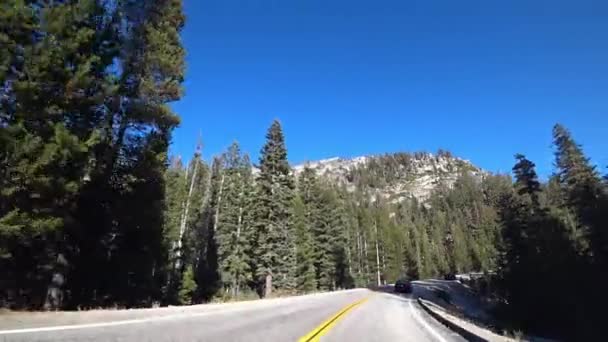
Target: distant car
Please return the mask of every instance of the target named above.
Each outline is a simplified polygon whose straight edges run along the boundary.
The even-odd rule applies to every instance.
[[[395,292],[400,293],[411,293],[412,291],[412,285],[410,281],[406,279],[399,279],[395,284]]]

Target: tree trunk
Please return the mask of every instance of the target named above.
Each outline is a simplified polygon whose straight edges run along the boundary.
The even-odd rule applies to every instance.
[[[357,273],[360,277],[362,269],[362,262],[361,264],[362,258],[362,252],[361,239],[361,235],[359,231],[357,231]]]
[[[377,281],[377,285],[380,286],[381,284],[380,262],[379,254],[379,250],[378,233],[377,223],[378,222],[374,221],[374,225],[376,237],[375,241],[376,257],[376,263]]]
[[[195,163],[193,173],[190,184],[184,212],[181,219],[180,226],[180,232],[178,244],[180,248],[183,242],[182,239],[187,227],[187,222],[189,214],[190,205],[196,179],[198,171],[199,162],[195,160]]]
[[[386,262],[385,258],[386,252],[384,247],[383,245],[382,252],[382,270],[383,274],[386,274]],[[384,282],[386,282],[386,279],[384,279]]]
[[[63,304],[64,297],[63,288],[66,282],[65,273],[67,266],[67,261],[62,253],[59,253],[55,262],[54,269],[55,269],[51,278],[51,282],[47,288],[47,291],[44,306],[44,310],[58,310],[62,308]]]
[[[267,273],[265,277],[265,283],[264,294],[264,298],[268,298],[272,293],[272,275],[269,273]]]
[[[237,227],[236,238],[236,244],[234,254],[238,259],[239,257],[240,249],[240,238],[242,221],[243,207],[239,205],[239,210]],[[236,299],[237,295],[238,297],[240,284],[239,283],[239,279],[240,273],[239,275],[238,270],[234,276],[233,284],[234,290],[234,295]],[[239,259],[239,263],[241,261],[243,261]],[[242,192],[240,195],[242,196]]]
[[[104,172],[103,177],[104,177],[103,181],[107,184],[109,180],[119,155],[121,149],[123,145],[123,141],[128,127],[128,121],[126,117],[123,112],[123,115],[120,119],[119,127],[116,136],[116,140],[114,140],[112,127],[114,122],[114,115],[112,114],[109,115],[108,137],[109,137],[110,150],[106,156],[106,163]]]
[[[416,264],[418,276],[422,276],[421,275],[423,271],[423,267],[421,259],[420,251],[421,245],[417,239],[414,239],[414,243],[416,251]]]
[[[365,272],[366,282],[369,281],[370,274],[369,265],[369,260],[368,251],[367,240],[365,235],[363,235],[363,239],[364,257],[363,261],[364,263],[363,267]]]
[[[208,205],[211,198],[211,186],[212,172],[207,172],[207,177],[205,181],[204,195],[202,200],[201,203],[200,212],[204,212]]]
[[[59,272],[54,272],[52,278],[51,282],[48,287],[44,307],[45,310],[58,310],[62,307],[63,303],[63,292],[62,287],[65,281],[64,275]]]
[[[235,248],[238,253],[239,245],[240,247],[240,243],[239,241],[241,232],[242,224],[243,207],[241,206],[239,206],[239,212],[237,222],[237,229],[236,238],[237,244]]]
[[[194,189],[194,185],[197,177],[199,161],[195,159],[195,163],[193,173],[190,184],[188,195],[186,199],[186,203],[185,208],[183,214],[181,218],[179,236],[177,244],[176,258],[175,265],[175,269],[178,270],[181,266],[181,261],[183,242],[183,237],[187,228],[187,224],[192,194]]]
[[[214,218],[213,231],[215,232],[217,228],[217,225],[219,220],[219,216],[220,212],[219,209],[221,205],[222,198],[223,186],[225,179],[225,175],[222,174],[218,193],[218,199],[215,212]]]
[[[104,130],[105,128],[105,132],[106,144],[110,147],[110,151],[106,150],[107,154],[103,156],[104,160],[106,163],[104,172],[108,172],[106,171],[113,168],[115,146],[123,143],[117,138],[124,136],[124,132],[126,131],[126,119],[123,114],[123,118],[116,118],[120,111],[121,104],[122,102],[120,96],[116,95],[112,99],[109,104],[109,112],[107,115]],[[116,141],[114,138],[114,133],[115,119],[120,119],[119,128]]]
[[[352,254],[351,248],[352,240],[349,232],[347,239],[347,243],[346,247],[347,257],[348,267],[349,275],[352,275],[352,258],[351,254]]]

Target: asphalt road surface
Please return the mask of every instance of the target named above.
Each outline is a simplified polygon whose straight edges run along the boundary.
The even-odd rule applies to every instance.
[[[123,317],[119,320],[108,319],[80,324],[61,325],[56,322],[49,326],[32,328],[22,327],[10,330],[0,330],[0,341],[219,341],[385,341],[436,341],[443,342],[464,340],[458,335],[448,330],[425,313],[410,296],[393,294],[389,287],[382,292],[361,289],[297,297],[220,305],[208,305],[194,306],[182,311],[150,310],[145,314],[132,317]]]

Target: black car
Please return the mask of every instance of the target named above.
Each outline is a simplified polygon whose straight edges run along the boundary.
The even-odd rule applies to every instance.
[[[412,291],[412,285],[410,281],[406,279],[399,279],[395,284],[395,292],[400,293],[411,293]]]

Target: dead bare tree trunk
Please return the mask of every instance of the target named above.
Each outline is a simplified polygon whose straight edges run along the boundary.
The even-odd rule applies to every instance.
[[[385,274],[386,274],[386,250],[384,246],[383,246],[381,250],[382,252],[382,273]],[[386,279],[383,279],[384,283],[385,285],[386,283]]]
[[[365,235],[363,235],[364,258],[363,263],[364,261],[364,268],[365,272],[366,282],[369,281],[370,270],[369,267],[369,260],[367,244],[367,240]]]
[[[195,162],[193,173],[190,184],[189,189],[188,195],[187,195],[185,208],[182,216],[181,217],[179,236],[177,243],[176,259],[175,264],[175,269],[178,270],[181,266],[181,261],[183,242],[183,237],[186,231],[189,214],[190,205],[195,183],[197,177],[199,162],[197,159]]]
[[[379,249],[378,232],[377,221],[374,221],[374,225],[376,238],[375,240],[376,258],[376,263],[377,281],[377,285],[380,286],[381,284],[381,279],[380,264]]]
[[[361,235],[359,231],[357,229],[357,272],[359,276],[361,275],[362,265],[361,260],[362,262],[362,252],[361,239]]]
[[[204,195],[201,201],[201,204],[199,209],[201,213],[205,213],[208,207],[210,199],[211,199],[211,183],[212,173],[208,172],[206,177],[204,191]],[[201,253],[197,253],[195,257],[195,264],[197,268],[199,264],[201,257]],[[200,235],[196,238],[200,239],[202,238]]]
[[[350,234],[350,232],[347,239],[346,251],[347,255],[347,259],[348,265],[349,275],[352,275],[352,266],[351,247],[351,242],[352,242]]]
[[[215,232],[217,229],[217,225],[219,220],[220,208],[222,200],[223,186],[225,179],[225,175],[222,174],[220,181],[220,184],[218,194],[218,199],[215,212],[214,218],[213,231]]]

